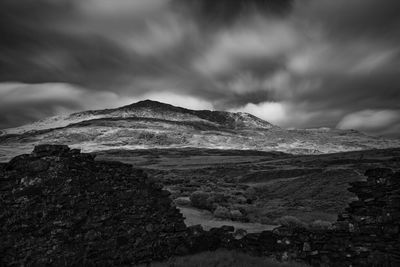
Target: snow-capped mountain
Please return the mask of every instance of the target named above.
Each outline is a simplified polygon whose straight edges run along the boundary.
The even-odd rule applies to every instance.
[[[112,149],[123,149],[188,147],[228,149],[247,149],[269,151],[271,150],[303,154],[336,152],[377,148],[400,147],[399,140],[386,140],[381,138],[368,136],[356,131],[330,129],[326,128],[322,129],[305,130],[295,129],[289,130],[280,128],[247,113],[234,113],[222,111],[194,110],[187,109],[149,100],[145,100],[129,105],[114,109],[94,110],[75,113],[69,115],[53,117],[20,127],[9,129],[5,129],[0,132],[0,160],[7,159],[14,155],[31,150],[34,145],[42,143],[61,143],[80,148],[87,152]]]

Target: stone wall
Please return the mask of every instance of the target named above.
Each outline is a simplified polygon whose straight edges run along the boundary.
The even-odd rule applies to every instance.
[[[151,182],[141,170],[135,170],[129,165],[116,162],[96,162],[90,154],[81,154],[79,150],[71,150],[66,146],[38,145],[30,155],[21,155],[0,166],[0,266],[42,266],[46,265],[57,266],[99,266],[129,265],[135,263],[164,259],[173,255],[186,253],[185,248],[181,245],[186,238],[186,227],[179,211],[171,205],[167,192],[162,190],[160,186]]]

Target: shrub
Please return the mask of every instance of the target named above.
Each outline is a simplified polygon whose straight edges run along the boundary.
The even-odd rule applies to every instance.
[[[238,210],[232,210],[230,213],[231,219],[234,220],[239,220],[243,218],[243,214]]]
[[[297,218],[293,216],[284,216],[275,220],[275,224],[276,224],[287,227],[293,229],[306,229],[307,227],[306,223],[303,222]]]
[[[244,193],[245,197],[248,199],[255,200],[257,197],[257,193],[255,189],[256,188],[250,187],[249,188],[248,187]]]
[[[244,204],[249,203],[248,200],[248,199],[243,196],[239,196],[233,199],[234,204],[235,203]]]
[[[217,218],[225,219],[230,218],[230,213],[228,209],[224,207],[220,206],[218,206],[215,210],[213,214]]]
[[[209,196],[209,202],[218,203],[222,203],[227,201],[228,200],[228,196],[224,195],[226,194],[220,193],[214,193]]]
[[[189,199],[186,197],[179,197],[174,200],[174,201],[176,205],[183,206],[189,206],[191,203],[190,199]]]
[[[331,222],[320,220],[316,220],[310,224],[310,228],[313,230],[328,230],[332,228],[332,226]]]
[[[195,191],[190,195],[190,199],[192,206],[197,208],[204,209],[210,209],[211,207],[209,200],[209,194],[202,191]]]

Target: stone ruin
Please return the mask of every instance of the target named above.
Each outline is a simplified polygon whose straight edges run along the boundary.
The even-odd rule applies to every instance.
[[[175,255],[184,255],[222,248],[238,250],[257,256],[268,256],[283,260],[305,261],[313,266],[400,266],[400,173],[385,169],[373,169],[366,172],[367,181],[352,182],[349,190],[358,196],[358,200],[351,203],[330,230],[291,229],[283,227],[260,233],[236,235],[233,227],[225,226],[205,231],[199,226],[186,227],[181,214],[171,203],[168,192],[162,190],[161,186],[149,179],[144,172],[122,163],[94,161],[93,156],[65,146],[43,145],[36,147],[30,155],[21,155],[4,164],[0,164],[0,266],[44,266],[120,266],[166,259]]]
[[[91,154],[81,154],[79,150],[70,149],[66,146],[42,145],[36,147],[30,155],[21,155],[14,158],[8,163],[0,165],[0,266],[105,266],[126,265],[160,259],[185,252],[182,246],[186,230],[181,213],[172,205],[167,192],[147,178],[143,171],[134,169],[129,165],[116,162],[96,162]]]

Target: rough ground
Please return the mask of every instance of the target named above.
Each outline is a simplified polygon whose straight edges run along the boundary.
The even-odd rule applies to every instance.
[[[153,149],[127,151],[113,150],[96,153],[98,159],[122,161],[144,169],[153,177],[157,178],[170,192],[173,199],[187,199],[196,191],[201,191],[206,193],[210,196],[209,203],[202,208],[212,213],[218,205],[231,210],[239,210],[243,216],[235,219],[244,222],[260,223],[273,226],[275,219],[288,215],[294,216],[307,223],[311,223],[316,220],[335,221],[338,215],[356,196],[347,190],[350,182],[366,179],[364,173],[368,168],[385,167],[395,170],[400,169],[400,149],[373,150],[317,155],[292,155],[274,152],[192,149]],[[188,208],[192,207],[191,203],[177,201],[178,205]],[[192,219],[196,221],[197,213]]]

